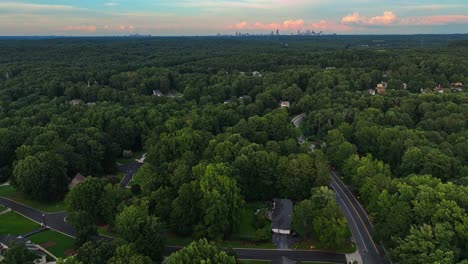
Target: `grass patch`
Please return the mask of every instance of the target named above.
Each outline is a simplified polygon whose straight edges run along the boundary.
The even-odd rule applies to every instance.
[[[119,172],[114,175],[119,179],[119,182],[122,181],[123,177],[124,179],[124,173],[119,171]]]
[[[2,212],[7,209],[7,208],[1,205],[0,206],[0,212]]]
[[[235,240],[253,240],[257,229],[256,226],[256,214],[257,209],[267,208],[266,204],[260,202],[256,203],[251,203],[247,204],[242,208],[240,221],[232,236]],[[270,222],[266,222],[265,228],[269,230],[270,228]]]
[[[7,197],[11,195],[17,191],[11,186],[9,185],[6,186],[0,186],[0,196]]]
[[[38,210],[43,211],[48,213],[52,213],[66,210],[65,209],[64,201],[52,202],[41,202],[33,200],[15,189],[11,186],[0,186],[0,196],[13,200],[19,203],[24,204]]]
[[[57,232],[49,230],[42,232],[29,237],[31,241],[44,247],[54,255],[57,257],[66,257],[65,252],[67,250],[74,249],[75,241],[74,239]]]
[[[234,240],[228,240],[224,241],[219,241],[215,243],[221,247],[232,248],[258,248],[269,249],[273,249],[276,247],[271,242],[261,243],[255,243],[250,241]],[[187,246],[192,242],[198,240],[191,237],[180,237],[175,234],[170,233],[166,234],[166,246]]]
[[[218,243],[221,247],[236,248],[249,248],[268,249],[276,249],[275,245],[271,242],[255,242],[239,240],[226,240],[228,241],[223,241]]]
[[[356,247],[354,243],[350,242],[348,244],[341,248],[333,249],[322,247],[319,245],[321,244],[316,241],[312,240],[304,240],[294,244],[292,247],[293,249],[310,250],[320,250],[333,251],[335,252],[347,254],[348,253],[352,253],[356,251]]]
[[[98,234],[114,238],[118,237],[116,235],[116,234],[109,229],[109,226],[97,226],[97,230]]]
[[[14,212],[10,212],[0,216],[0,234],[22,235],[35,229],[40,227],[40,225]]]

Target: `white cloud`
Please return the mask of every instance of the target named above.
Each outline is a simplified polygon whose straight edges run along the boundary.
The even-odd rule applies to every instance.
[[[104,6],[111,7],[116,6],[120,4],[116,2],[107,2],[103,4],[106,5]]]
[[[70,11],[85,10],[87,9],[75,7],[70,5],[62,5],[40,4],[25,3],[13,2],[0,2],[0,9],[5,10],[23,11],[27,12],[42,11]]]

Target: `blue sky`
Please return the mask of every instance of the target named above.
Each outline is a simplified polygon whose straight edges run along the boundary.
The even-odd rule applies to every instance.
[[[327,33],[350,34],[382,34],[441,33],[468,33],[468,0],[347,0],[135,0],[26,0],[22,1],[0,0],[0,35],[126,35],[134,33],[158,35],[209,35],[218,33],[227,34],[236,32],[265,33],[278,29],[285,34],[308,29]]]

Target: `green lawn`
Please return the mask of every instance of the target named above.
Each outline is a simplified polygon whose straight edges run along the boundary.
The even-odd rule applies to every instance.
[[[119,171],[119,172],[114,175],[119,179],[119,182],[122,181],[123,177],[124,179],[124,173]]]
[[[74,248],[75,241],[74,239],[57,232],[49,230],[42,232],[29,237],[31,241],[44,247],[45,248],[57,257],[66,257],[65,252],[67,250],[73,250]]]
[[[250,203],[245,205],[242,209],[240,222],[235,231],[233,235],[233,239],[247,240],[253,240],[256,232],[256,217],[255,212],[256,214],[257,209],[266,208],[266,204],[259,202],[255,203]],[[266,229],[270,230],[270,223],[268,222],[265,227]]]
[[[11,186],[0,186],[0,196],[2,196],[23,204],[27,205],[38,210],[43,211],[50,213],[57,212],[66,210],[63,201],[53,202],[49,203],[41,202],[36,201],[27,197],[23,194],[16,190]]]
[[[240,248],[258,248],[271,249],[276,247],[271,241],[271,239],[265,242],[257,242],[253,241],[255,235],[256,229],[255,225],[256,219],[255,213],[258,208],[264,208],[266,207],[264,203],[251,203],[253,204],[248,204],[242,209],[241,216],[241,220],[235,231],[229,239],[224,241],[219,241],[218,244],[223,247]],[[167,245],[172,246],[185,246],[191,243],[194,239],[190,237],[181,237],[174,234],[167,234],[166,239]],[[268,222],[265,227],[269,233],[270,227],[270,223]]]
[[[9,196],[16,192],[14,188],[12,186],[8,185],[6,186],[0,186],[0,196],[8,197]]]
[[[2,212],[7,209],[7,208],[1,205],[0,206],[0,212]]]
[[[228,241],[223,241],[218,244],[223,247],[236,248],[249,248],[268,249],[272,249],[276,248],[274,244],[271,242],[254,242],[242,240],[226,240]]]
[[[40,225],[14,212],[10,212],[0,216],[0,234],[21,235],[40,227]]]
[[[112,232],[109,229],[108,231],[108,227],[104,226],[97,226],[97,228],[98,234],[106,236],[115,238],[116,236],[116,234]]]
[[[314,250],[327,250],[345,254],[348,253],[352,253],[356,251],[356,247],[354,243],[350,243],[344,247],[336,249],[332,249],[321,247],[319,243],[315,241],[311,240],[306,240],[308,241],[302,241],[295,243],[292,247],[293,249]]]
[[[248,241],[236,240],[227,240],[225,241],[221,241],[217,242],[218,245],[222,247],[235,248],[258,248],[271,249],[276,247],[270,242],[264,243],[256,243]],[[166,245],[171,246],[186,246],[196,239],[194,239],[190,237],[181,237],[174,234],[166,234]]]

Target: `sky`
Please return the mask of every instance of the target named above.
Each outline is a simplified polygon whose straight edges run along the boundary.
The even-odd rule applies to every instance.
[[[6,36],[29,35],[105,36],[111,36],[135,34],[146,34],[166,36],[189,35],[204,35],[246,33],[267,33],[278,30],[283,34],[297,33],[298,31],[313,30],[317,32],[343,34],[435,34],[468,33],[468,0],[254,0],[23,0],[19,1],[9,0],[0,0],[0,35]]]

